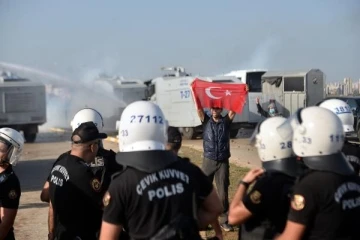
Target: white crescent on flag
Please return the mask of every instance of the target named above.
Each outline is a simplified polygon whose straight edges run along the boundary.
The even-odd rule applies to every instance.
[[[219,87],[209,87],[205,89],[205,92],[207,96],[213,99],[220,99],[223,97],[217,97],[213,95],[212,96],[211,89],[216,89],[214,88],[219,89],[221,88]]]

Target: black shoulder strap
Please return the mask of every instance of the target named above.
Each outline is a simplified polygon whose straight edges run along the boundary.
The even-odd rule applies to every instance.
[[[3,172],[5,173],[0,174],[0,184],[5,182],[13,173],[13,171],[12,171],[9,173]]]

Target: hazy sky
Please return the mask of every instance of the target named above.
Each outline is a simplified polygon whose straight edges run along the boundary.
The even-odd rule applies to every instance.
[[[190,1],[150,0],[137,1],[103,0],[0,0],[0,61],[22,64],[72,77],[79,76],[86,71],[96,68],[128,77],[150,78],[159,75],[161,66],[181,65],[194,74],[219,74],[238,69],[251,68],[264,68],[276,70],[293,70],[313,68],[319,68],[324,71],[329,81],[337,81],[347,77],[360,79],[360,0],[304,0],[300,1],[286,0],[241,1],[237,0],[194,0]]]

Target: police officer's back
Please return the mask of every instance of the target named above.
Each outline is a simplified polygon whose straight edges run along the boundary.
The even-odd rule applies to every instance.
[[[289,196],[296,177],[299,173],[299,166],[292,150],[292,136],[290,135],[286,138],[282,138],[277,132],[276,128],[285,122],[285,118],[278,116],[274,116],[258,124],[251,139],[251,143],[255,144],[265,172],[263,173],[262,169],[254,169],[248,172],[246,176],[240,181],[240,185],[230,207],[229,222],[233,225],[243,224],[241,233],[239,233],[239,239],[272,239],[275,235],[283,231],[286,223],[290,200]],[[250,191],[246,193],[247,188],[256,180]],[[292,132],[290,126],[288,131]]]
[[[180,239],[178,235],[182,235],[184,239],[200,239],[196,220],[197,212],[196,199],[201,197],[204,201],[200,208],[202,213],[199,217],[199,224],[205,226],[216,219],[222,210],[220,202],[212,185],[200,169],[189,162],[180,160],[173,152],[164,150],[167,142],[167,122],[161,110],[156,104],[145,101],[139,101],[131,104],[123,111],[120,122],[119,133],[119,152],[117,156],[117,161],[126,168],[113,179],[108,190],[103,199],[104,206],[104,213],[100,239],[116,240],[123,226],[132,239]],[[207,215],[208,220],[202,221],[204,215]]]
[[[12,167],[15,166],[21,155],[24,143],[24,140],[21,134],[17,131],[13,129],[9,128],[1,128],[0,131],[0,239],[9,240],[15,240],[13,224],[15,220],[17,213],[18,208],[21,194],[20,182]]]
[[[360,181],[359,176],[357,176],[341,151],[343,146],[345,136],[342,123],[338,117],[334,113],[327,109],[315,106],[298,110],[284,125],[279,127],[279,132],[283,132],[283,126],[290,125],[293,129],[293,149],[296,155],[300,156],[302,160],[309,170],[294,186],[290,210],[287,225],[282,235],[278,239],[316,239],[320,240],[325,239],[360,239],[359,223],[360,209],[359,198],[360,200]]]
[[[340,119],[343,125],[344,133],[345,131],[345,136],[349,135],[354,132],[354,117],[350,107],[347,103],[341,100],[337,99],[328,99],[319,103],[320,107],[326,108],[330,110],[336,114]],[[347,159],[350,163],[354,169],[354,170],[358,175],[360,172],[360,145],[357,143],[351,143],[346,137],[342,151],[347,157]]]
[[[55,214],[55,236],[57,240],[74,239],[78,237],[82,239],[96,239],[96,234],[99,230],[101,222],[101,201],[102,197],[100,181],[96,178],[89,165],[94,159],[97,153],[98,149],[99,140],[107,137],[105,133],[100,133],[93,122],[84,122],[72,133],[72,146],[70,154],[63,154],[63,157],[56,162],[51,172],[49,192],[50,190],[50,198]]]
[[[92,170],[97,178],[101,184],[101,190],[104,194],[110,183],[112,174],[121,170],[123,168],[118,164],[116,162],[115,157],[116,153],[114,151],[105,149],[101,140],[99,140],[99,149],[96,157],[94,162],[90,164]],[[104,124],[102,116],[99,112],[94,109],[90,108],[83,108],[76,113],[71,121],[70,125],[73,132],[81,124],[85,122],[93,122],[97,127],[99,132],[103,131]],[[45,183],[42,191],[40,197],[41,201],[49,202],[49,196],[48,189],[51,173],[50,173]],[[57,160],[62,158],[65,156],[61,155],[54,163],[52,167],[56,164]],[[68,151],[63,154],[70,154],[70,151]]]
[[[120,171],[123,168],[118,164],[116,162],[115,157],[116,153],[114,151],[105,149],[101,140],[99,143],[99,149],[95,161],[91,165],[93,171],[96,176],[100,181],[102,190],[105,193],[109,185],[111,180],[111,176],[116,172]],[[104,129],[104,121],[102,115],[96,110],[92,108],[83,108],[76,113],[73,118],[70,124],[73,132],[81,123],[90,121],[94,123],[98,129],[99,132],[102,132]]]

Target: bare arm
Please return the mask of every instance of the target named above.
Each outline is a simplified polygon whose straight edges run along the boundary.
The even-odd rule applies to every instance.
[[[245,186],[241,184],[238,189],[230,205],[229,212],[228,220],[230,225],[236,225],[244,223],[248,218],[252,216],[252,214],[244,205],[242,200],[246,192],[246,188]]]
[[[49,199],[49,183],[50,182],[46,181],[41,192],[40,197],[41,201],[43,202],[47,202],[51,201]]]
[[[286,225],[285,229],[282,234],[275,238],[277,240],[286,240],[290,239],[295,240],[301,240],[306,228],[306,226],[298,223],[293,222],[288,220]]]
[[[203,121],[204,123],[205,115],[204,110],[201,108],[202,109],[198,109],[197,112],[199,117],[202,123]]]
[[[244,223],[248,218],[252,216],[252,214],[246,207],[243,202],[244,196],[246,193],[246,187],[242,184],[240,184],[234,197],[230,205],[229,211],[229,215],[228,220],[230,224],[235,225]],[[249,183],[249,184],[253,183],[256,179],[258,177],[264,173],[264,170],[260,168],[256,168],[251,170],[244,176],[243,181]]]
[[[208,225],[215,222],[220,214],[221,214],[223,210],[222,205],[218,196],[214,188],[213,189],[209,195],[204,200],[198,211],[198,224],[200,229],[206,228]]]
[[[229,119],[232,121],[234,118],[236,114],[236,112],[230,110],[228,113]]]
[[[118,240],[122,229],[122,227],[121,225],[117,225],[113,224],[103,221],[102,224],[101,228],[100,239],[98,240]]]
[[[55,237],[53,236],[54,232],[54,213],[53,208],[50,200],[49,204],[48,215],[48,230],[49,236],[48,234],[48,239],[51,240]]]
[[[0,240],[4,240],[12,226],[13,226],[17,213],[18,210],[16,209],[11,209],[0,207],[0,214],[1,218],[0,229]]]

